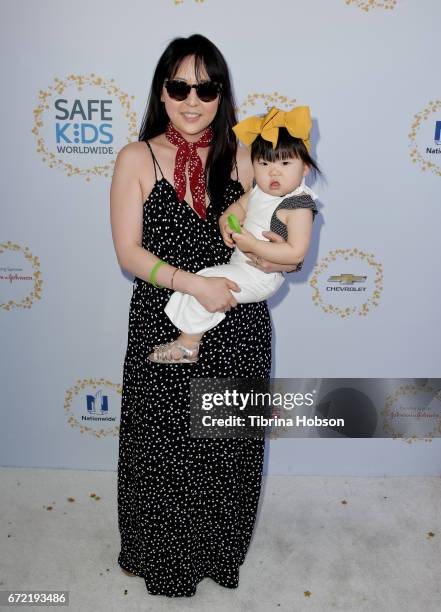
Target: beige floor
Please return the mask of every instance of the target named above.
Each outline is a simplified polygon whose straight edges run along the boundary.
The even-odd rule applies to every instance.
[[[70,605],[68,609],[76,612],[140,610],[225,612],[236,611],[383,612],[441,612],[441,479],[437,477],[391,477],[387,478],[294,476],[265,477],[256,528],[246,560],[240,571],[240,586],[233,590],[218,586],[209,578],[202,580],[194,598],[168,598],[148,595],[143,579],[126,577],[116,564],[119,544],[116,509],[116,474],[112,472],[1,468],[0,590],[70,590]],[[92,492],[101,499],[89,497]]]

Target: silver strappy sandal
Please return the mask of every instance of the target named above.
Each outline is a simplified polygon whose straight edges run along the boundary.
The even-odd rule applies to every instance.
[[[194,363],[198,361],[199,357],[199,346],[202,342],[198,342],[196,348],[192,349],[187,348],[176,340],[174,341],[154,346],[152,352],[148,355],[148,359],[153,362],[166,364],[169,363],[177,364],[184,363]],[[180,352],[180,357],[174,357],[174,353],[177,348]]]

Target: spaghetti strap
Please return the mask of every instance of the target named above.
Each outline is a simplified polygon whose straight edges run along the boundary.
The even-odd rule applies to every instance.
[[[236,159],[234,161],[235,165],[236,173],[237,178],[236,179],[239,183],[239,178],[238,167]]]
[[[164,175],[160,166],[154,154],[150,144],[148,141],[144,141],[148,147],[152,156],[153,164],[154,165],[155,179],[156,183],[158,181],[156,167],[157,166],[161,174],[162,178],[164,178]]]

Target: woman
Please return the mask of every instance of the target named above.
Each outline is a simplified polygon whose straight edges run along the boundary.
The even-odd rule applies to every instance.
[[[143,577],[149,593],[174,597],[195,595],[198,582],[207,577],[228,588],[238,587],[239,566],[243,563],[253,530],[260,491],[265,440],[191,438],[189,434],[189,395],[191,378],[245,377],[269,378],[271,360],[271,327],[266,302],[238,305],[233,293],[240,288],[226,278],[203,278],[194,273],[201,268],[228,262],[231,252],[221,238],[217,220],[222,211],[251,187],[253,174],[247,149],[239,150],[231,128],[236,121],[228,68],[219,50],[202,35],[172,40],[162,55],[155,70],[149,100],[138,141],[125,146],[118,154],[111,186],[111,221],[113,238],[119,265],[135,276],[130,306],[128,344],[124,363],[118,471],[118,518],[122,548],[117,561],[126,573]],[[146,359],[154,345],[171,340],[178,332],[163,311],[173,290],[191,294],[208,310],[227,312],[226,320],[205,335],[198,363],[189,365],[159,365]],[[271,264],[250,254],[251,264],[268,271],[291,271],[293,267]],[[274,240],[283,240],[276,235],[268,234]]]

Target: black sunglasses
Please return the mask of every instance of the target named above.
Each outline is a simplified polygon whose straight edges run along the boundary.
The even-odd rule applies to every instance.
[[[210,102],[215,100],[221,91],[222,87],[221,83],[209,80],[200,82],[200,83],[191,85],[183,81],[176,79],[166,79],[164,85],[169,96],[173,99],[178,101],[182,101],[186,99],[190,93],[192,88],[194,88],[199,99],[204,102]]]

